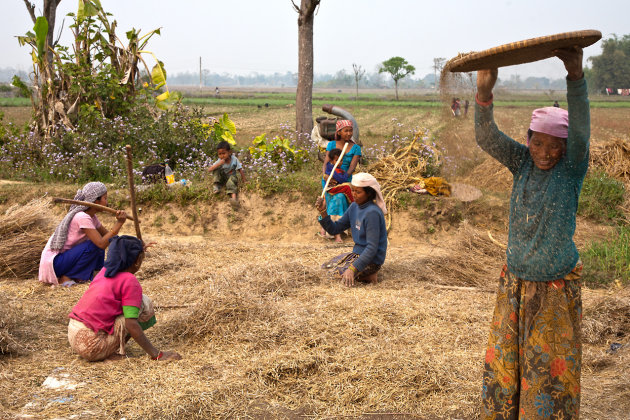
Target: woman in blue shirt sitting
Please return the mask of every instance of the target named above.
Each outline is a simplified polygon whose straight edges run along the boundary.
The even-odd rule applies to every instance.
[[[326,263],[321,267],[329,269],[339,277],[347,287],[354,286],[355,281],[377,283],[377,274],[385,260],[387,247],[387,234],[384,216],[386,209],[378,182],[372,175],[365,173],[359,173],[353,176],[351,184],[354,201],[339,220],[334,222],[328,214],[325,199],[319,198],[316,203],[316,207],[320,214],[319,222],[324,230],[333,236],[350,228],[355,245],[352,252],[339,255]]]

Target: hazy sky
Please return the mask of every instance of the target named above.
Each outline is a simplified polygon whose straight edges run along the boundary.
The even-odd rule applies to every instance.
[[[334,73],[342,68],[352,73],[352,64],[356,63],[373,73],[379,63],[393,56],[402,56],[417,68],[416,77],[432,73],[433,57],[451,58],[461,52],[477,51],[514,41],[562,32],[589,29],[599,29],[605,38],[630,33],[630,0],[486,0],[474,1],[452,0],[432,1],[410,0],[322,0],[314,23],[314,73]],[[201,55],[203,68],[219,73],[246,74],[253,72],[265,73],[297,71],[297,17],[290,0],[100,0],[106,10],[118,21],[118,35],[126,40],[124,32],[133,27],[147,31],[161,26],[163,32],[149,43],[149,47],[165,64],[167,70],[172,74],[186,71],[197,72]],[[27,49],[19,47],[15,36],[23,34],[33,26],[22,0],[0,0],[4,17],[0,30],[1,67],[14,67],[27,71],[31,64]],[[563,77],[565,72],[558,59],[549,59],[533,64],[509,67],[500,72],[502,76],[515,73],[525,76]],[[57,12],[57,29],[67,12],[76,12],[77,0],[62,0]],[[69,18],[67,18],[61,43],[70,45]],[[585,50],[585,56],[601,54],[599,42]],[[39,10],[44,0],[35,0]]]

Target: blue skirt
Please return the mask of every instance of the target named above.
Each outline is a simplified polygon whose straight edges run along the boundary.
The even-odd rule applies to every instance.
[[[57,277],[66,276],[76,281],[88,281],[93,280],[94,272],[103,269],[105,251],[97,246],[89,240],[87,240],[66,251],[55,256],[53,263],[54,270]]]
[[[331,216],[338,216],[338,218],[342,216],[348,208],[350,203],[344,194],[340,193],[332,195],[327,192],[325,194],[325,198],[327,205],[327,214]],[[325,185],[325,181],[326,180],[322,179],[322,187],[326,186]]]

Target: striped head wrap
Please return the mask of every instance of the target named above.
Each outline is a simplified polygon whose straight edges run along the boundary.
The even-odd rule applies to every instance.
[[[338,120],[336,123],[336,132],[338,132],[345,127],[350,126],[348,127],[353,127],[353,124],[351,120]]]
[[[51,240],[50,248],[53,250],[61,250],[64,246],[68,236],[69,227],[72,220],[77,213],[87,210],[90,207],[77,205],[72,205],[67,214],[57,227]],[[93,203],[100,197],[107,193],[107,188],[102,182],[90,182],[81,189],[77,191],[74,200],[90,202]]]

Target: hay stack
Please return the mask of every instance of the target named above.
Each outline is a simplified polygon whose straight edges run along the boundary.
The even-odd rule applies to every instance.
[[[604,142],[599,142],[591,146],[591,164],[595,167],[601,167],[609,175],[618,179],[622,180],[627,183],[630,182],[630,139],[615,138],[610,141]]]
[[[10,277],[22,279],[31,277],[37,274],[41,254],[52,231],[54,220],[50,214],[50,203],[44,199],[35,199],[24,205],[15,205],[9,208],[0,218],[0,277]]]
[[[316,267],[296,262],[292,263],[284,262],[264,265],[252,264],[231,268],[223,275],[209,279],[209,283],[198,290],[199,300],[172,320],[163,330],[165,335],[173,339],[187,338],[195,341],[209,336],[227,338],[243,329],[251,331],[257,323],[272,324],[279,316],[276,306],[276,301],[294,294],[297,289],[324,281],[324,273]]]
[[[506,243],[507,238],[501,236],[498,241],[490,237],[487,232],[482,232],[475,229],[465,221],[458,230],[457,235],[459,239],[452,247],[448,255],[431,259],[427,265],[437,277],[437,283],[445,285],[476,287],[483,290],[491,290],[495,288],[501,267],[505,260],[505,248],[501,245]]]

